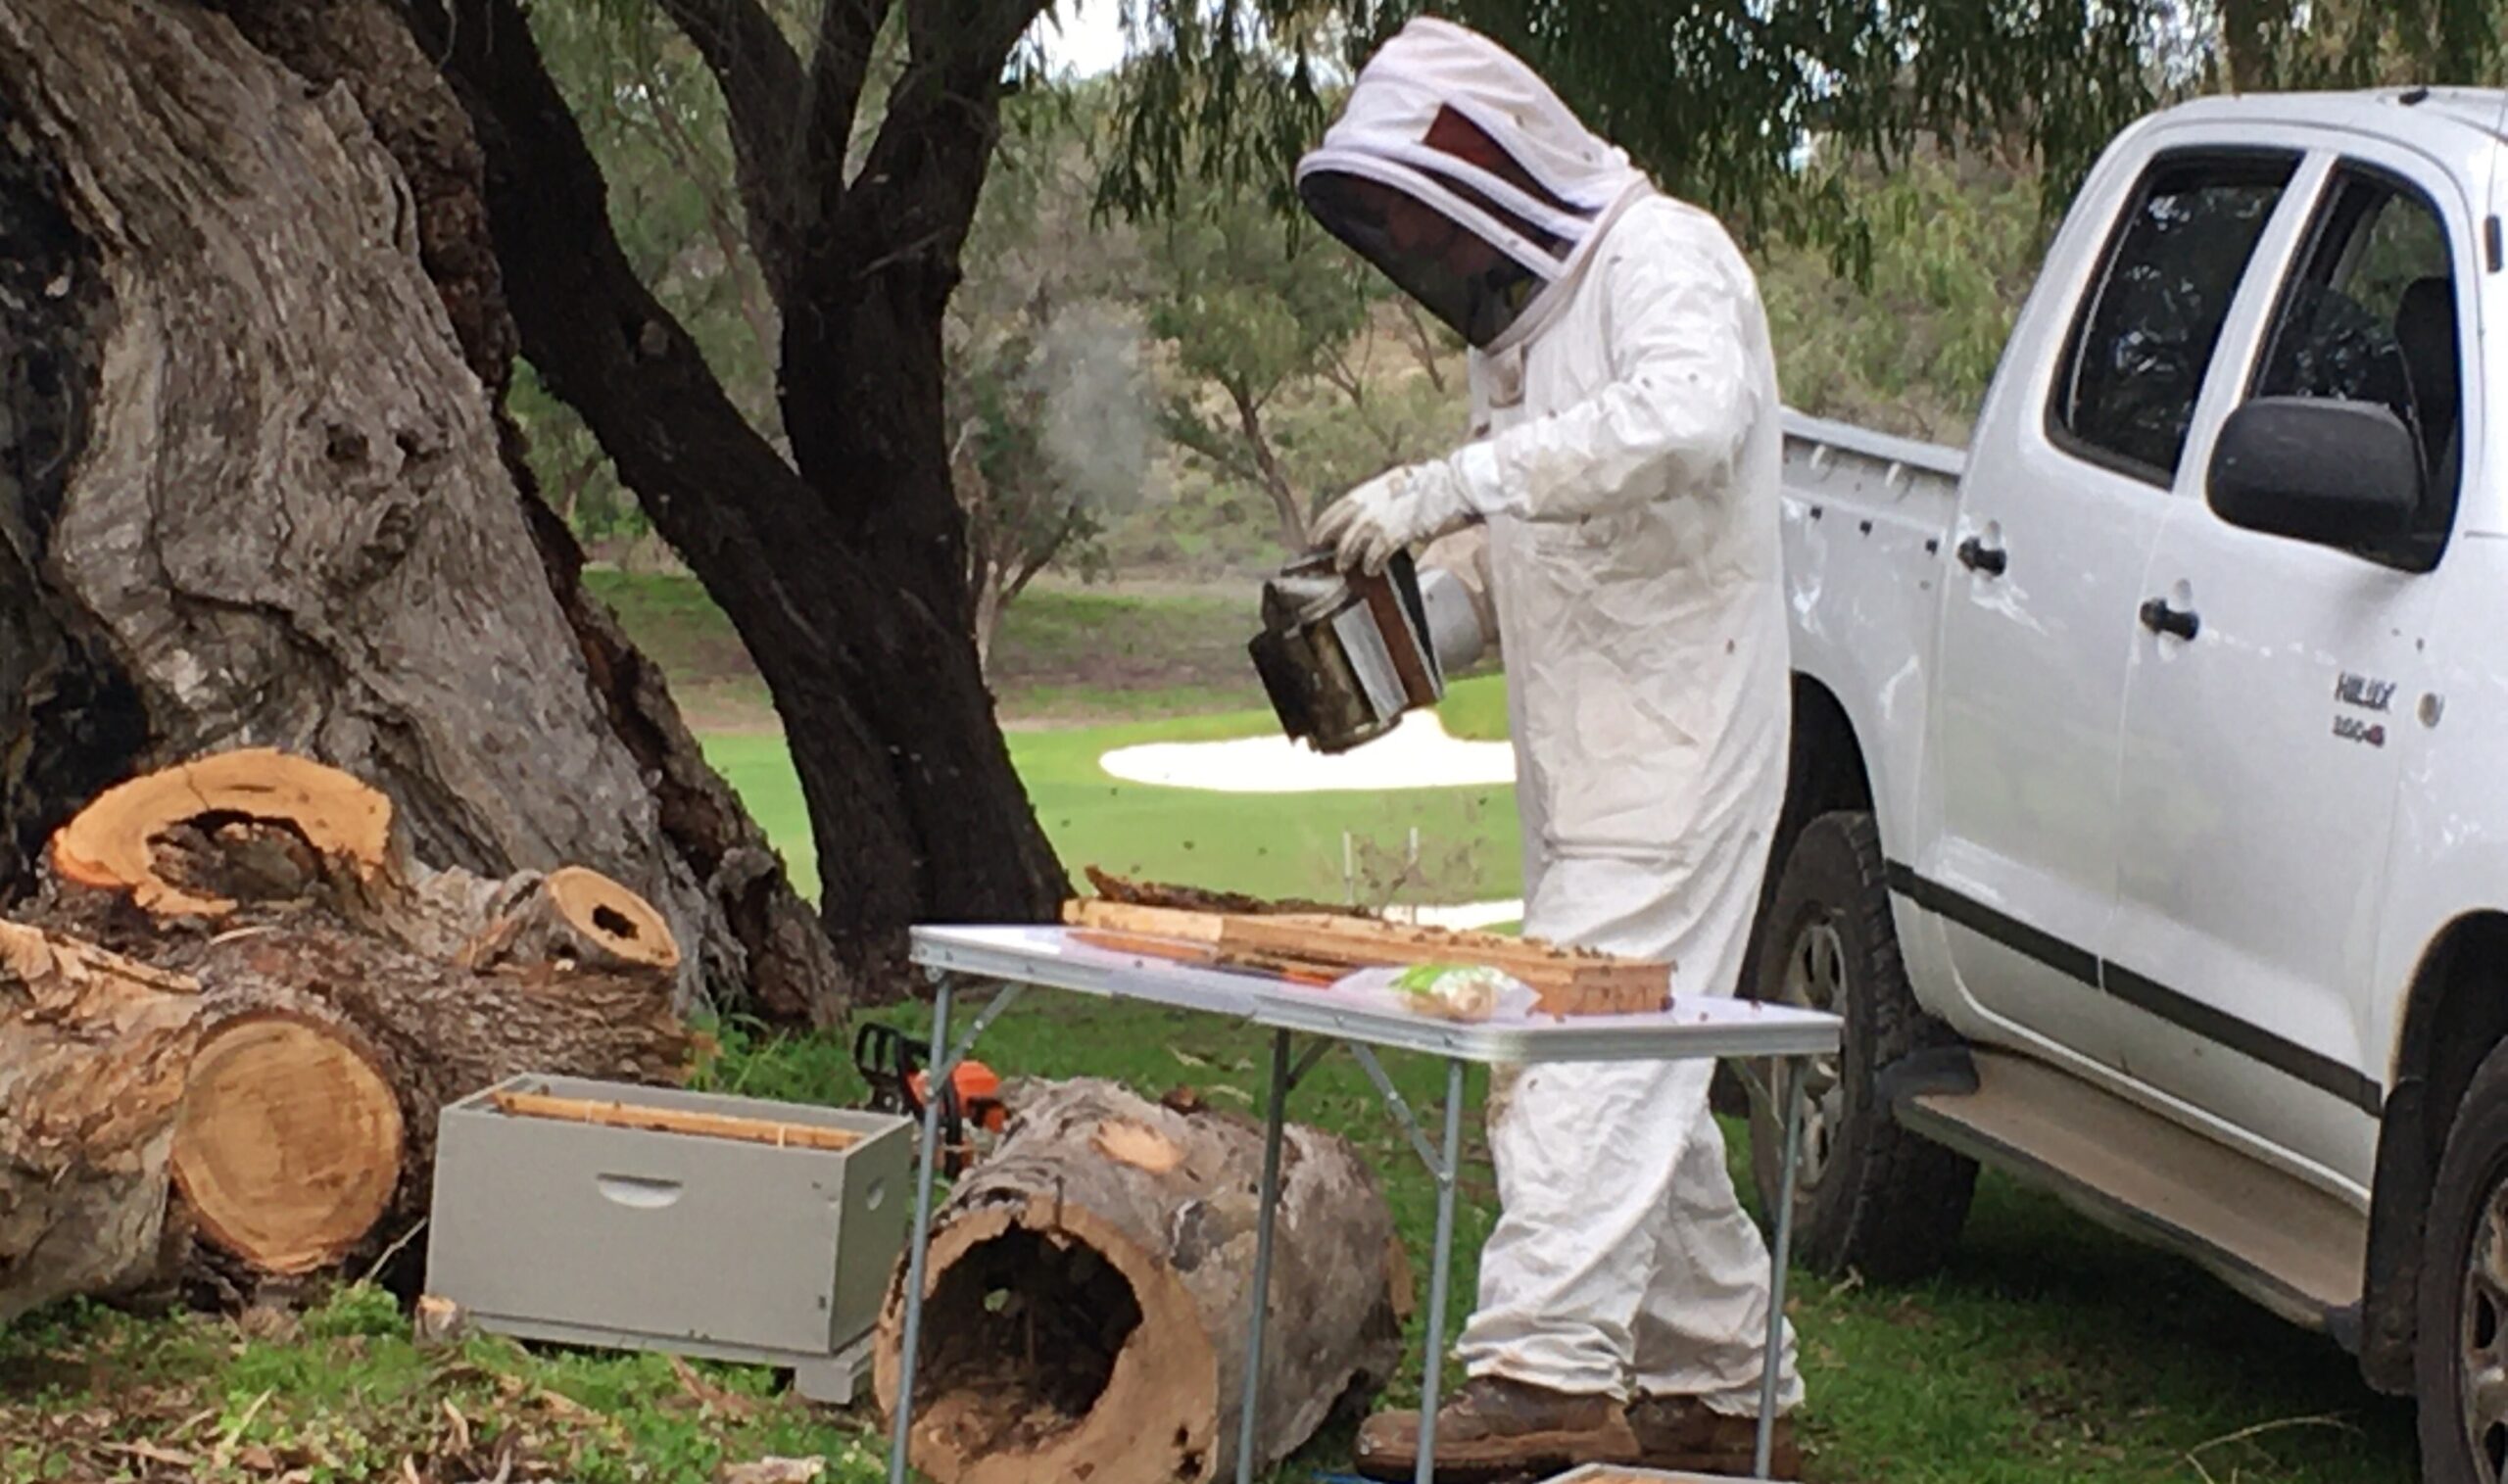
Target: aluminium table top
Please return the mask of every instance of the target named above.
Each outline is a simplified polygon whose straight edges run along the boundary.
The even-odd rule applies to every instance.
[[[1325,988],[1298,984],[1256,971],[1191,964],[1106,948],[1079,940],[1068,928],[1040,926],[926,926],[911,929],[911,959],[923,967],[969,978],[1144,1002],[1244,1020],[1259,1026],[1483,1063],[1581,1062],[1814,1055],[1837,1050],[1842,1023],[1833,1015],[1803,1008],[1717,997],[1675,995],[1668,1010],[1641,1015],[1509,1018],[1467,1024],[1371,1006]]]

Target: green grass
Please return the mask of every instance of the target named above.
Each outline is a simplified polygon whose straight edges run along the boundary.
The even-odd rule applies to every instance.
[[[1134,595],[1060,587],[1032,588],[1007,609],[994,643],[989,678],[1002,718],[1014,726],[1150,718],[1260,707],[1264,697],[1244,646],[1257,621],[1251,585],[1241,594],[1223,587],[1208,594]],[[693,725],[701,732],[772,732],[775,722],[770,699],[731,623],[694,578],[603,569],[585,573],[586,587],[615,611],[628,637],[661,665]]]
[[[0,1332],[0,1481],[151,1479],[344,1481],[558,1476],[584,1484],[713,1479],[720,1465],[772,1457],[822,1457],[827,1484],[866,1484],[884,1477],[883,1459],[861,1417],[815,1411],[781,1394],[774,1371],[698,1362],[679,1368],[663,1356],[529,1349],[492,1336],[420,1346],[395,1301],[377,1289],[343,1289],[299,1318],[249,1323],[188,1313],[149,1321],[83,1302],[59,1307]]]
[[[1339,899],[1344,895],[1342,831],[1351,832],[1362,897],[1378,901],[1407,851],[1410,829],[1422,833],[1420,881],[1400,896],[1405,901],[1453,902],[1513,897],[1519,886],[1519,842],[1512,790],[1505,787],[1405,790],[1391,793],[1234,794],[1130,784],[1105,775],[1097,760],[1112,748],[1147,742],[1208,741],[1271,734],[1277,726],[1268,712],[1243,712],[1105,727],[1012,733],[1008,745],[1039,819],[1074,877],[1090,864],[1125,875],[1263,894]],[[785,853],[799,888],[814,896],[818,879],[799,786],[778,737],[710,737],[705,750]]]

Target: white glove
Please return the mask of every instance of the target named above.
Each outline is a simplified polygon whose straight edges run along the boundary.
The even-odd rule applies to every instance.
[[[1344,571],[1357,569],[1371,575],[1380,573],[1395,552],[1417,542],[1431,540],[1470,523],[1476,514],[1468,504],[1463,484],[1442,461],[1396,468],[1362,484],[1326,507],[1313,531],[1316,543],[1334,549],[1337,565]]]

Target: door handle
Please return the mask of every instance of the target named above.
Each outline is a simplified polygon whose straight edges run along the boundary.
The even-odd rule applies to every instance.
[[[1966,568],[1992,576],[2000,576],[2006,570],[2008,554],[2001,547],[1988,547],[1977,537],[1972,535],[1963,540],[1954,551],[1957,558]]]
[[[2152,598],[2142,603],[2139,614],[2142,625],[2155,634],[2170,635],[2191,643],[2195,639],[2200,627],[2198,615],[2193,609],[2177,609],[2161,598]]]

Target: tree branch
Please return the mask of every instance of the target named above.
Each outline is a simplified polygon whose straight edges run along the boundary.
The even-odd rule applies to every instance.
[[[662,8],[702,56],[726,101],[735,155],[735,176],[745,209],[751,247],[772,292],[782,304],[797,261],[796,173],[792,142],[803,110],[804,80],[799,61],[759,0],[660,0]],[[833,11],[843,0],[829,0]]]
[[[824,0],[801,120],[804,194],[795,205],[807,215],[797,218],[816,225],[835,219],[846,188],[846,167],[856,119],[879,34],[892,8],[893,0]]]
[[[998,97],[1001,73],[1019,37],[1044,9],[1048,0],[907,0],[909,60],[852,188],[912,208],[921,220],[898,223],[897,240],[931,237],[952,260],[963,240],[998,131]],[[895,188],[910,182],[921,188],[900,195]],[[823,182],[822,189],[842,188],[842,181]]]

